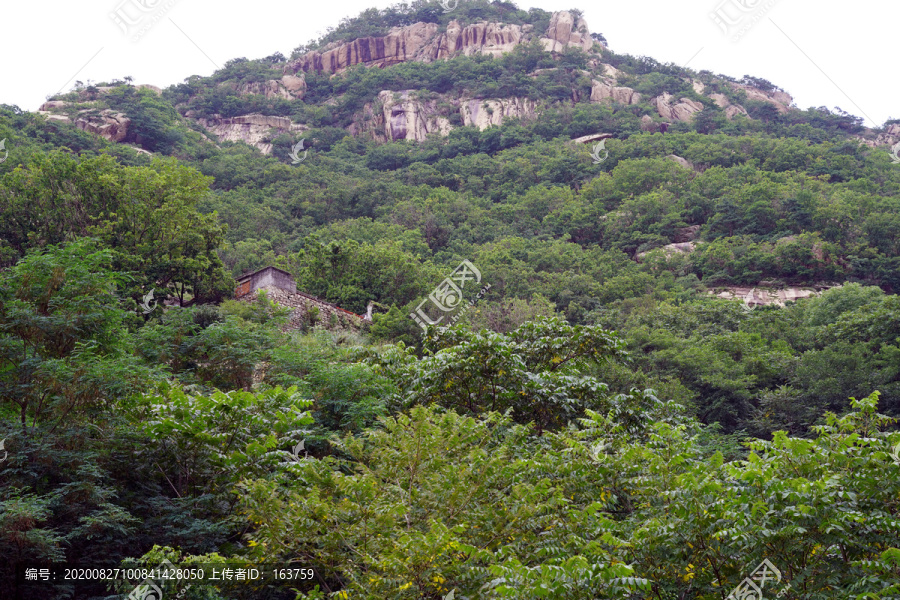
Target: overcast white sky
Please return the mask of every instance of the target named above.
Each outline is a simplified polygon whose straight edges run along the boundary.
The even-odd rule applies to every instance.
[[[900,21],[900,3],[890,0],[823,1],[797,0],[723,0],[659,0],[590,2],[586,0],[523,0],[518,6],[557,10],[577,7],[583,11],[592,32],[603,32],[614,51],[639,55],[737,77],[748,74],[770,80],[792,94],[798,107],[835,106],[866,119],[866,126],[878,126],[890,118],[900,118],[896,24]],[[138,82],[166,87],[194,74],[208,75],[232,57],[260,58],[281,50],[287,57],[293,48],[320,35],[329,26],[372,5],[381,9],[396,2],[389,0],[275,1],[143,0],[6,0],[0,10],[3,54],[0,58],[0,102],[35,111],[48,95],[71,88],[75,80],[101,81],[131,75]],[[151,6],[172,4],[167,13],[137,43],[128,39],[109,15],[119,9],[129,16],[137,13],[132,2]],[[709,16],[714,12],[737,19],[740,4],[759,10],[768,3],[772,6],[739,41],[730,41]]]

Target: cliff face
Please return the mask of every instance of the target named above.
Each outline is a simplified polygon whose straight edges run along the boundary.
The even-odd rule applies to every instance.
[[[216,136],[220,142],[229,141],[242,141],[259,149],[263,154],[271,154],[272,146],[270,139],[275,135],[308,129],[304,125],[293,124],[289,118],[251,114],[228,118],[215,117],[208,119],[197,119],[208,131]]]
[[[74,122],[75,126],[82,130],[99,136],[112,142],[121,142],[126,139],[131,121],[124,114],[107,109],[102,110],[87,108],[79,108],[74,119],[66,114],[58,114],[58,111],[63,111],[73,107],[94,106],[97,102],[73,103],[62,101],[47,101],[40,107],[38,113],[44,115],[47,119],[68,122]]]
[[[438,114],[435,101],[421,101],[411,95],[411,90],[399,92],[381,91],[377,98],[382,107],[380,119],[375,125],[383,130],[384,139],[391,141],[396,140],[411,140],[420,141],[426,139],[428,134],[436,133],[447,135],[451,129],[449,119]]]
[[[587,51],[597,48],[584,19],[569,11],[554,12],[546,31],[535,31],[533,26],[485,22],[463,26],[454,19],[442,33],[435,23],[419,23],[392,29],[387,35],[331,44],[320,51],[310,52],[285,65],[282,78],[251,82],[226,81],[218,84],[227,95],[256,95],[293,102],[304,98],[307,92],[306,73],[313,72],[335,75],[357,64],[383,68],[409,61],[432,62],[462,55],[488,54],[495,57],[513,51],[517,46],[538,40],[548,52],[560,53],[572,47]],[[423,141],[430,135],[448,135],[454,126],[475,126],[482,130],[500,125],[508,118],[535,119],[553,102],[516,97],[475,97],[464,92],[460,95],[421,93],[414,90],[381,91],[356,114],[347,128],[351,135],[367,135],[378,141],[408,140]],[[705,107],[692,93],[691,98],[666,92],[649,99],[629,86],[640,80],[602,62],[599,53],[592,53],[580,75],[590,82],[590,102],[629,105],[650,104],[655,114],[641,116],[641,130],[666,132],[668,122],[691,122]],[[57,101],[47,102],[41,109],[47,118],[74,121],[77,126],[117,143],[128,137],[130,122],[126,115],[109,110],[102,97],[112,88],[100,87],[73,104]],[[184,116],[194,119],[220,141],[243,141],[267,154],[272,150],[271,139],[279,134],[306,131],[307,126],[292,123],[288,118],[250,114],[227,118],[216,115],[200,118],[189,111]],[[740,97],[772,104],[781,113],[789,111],[792,96],[780,91],[765,92],[752,86],[727,82]],[[734,94],[710,93],[701,81],[688,79],[695,93],[712,99],[729,119],[749,115],[743,106],[732,101]],[[872,146],[900,143],[900,124],[879,135],[868,130],[859,140]],[[581,102],[584,88],[581,84],[572,88],[572,102]],[[527,74],[534,78],[562,67],[539,69]],[[157,93],[160,89],[141,85]],[[332,97],[325,104],[338,101]]]
[[[870,147],[887,146],[893,147],[900,142],[900,123],[895,123],[890,125],[882,132],[877,133],[870,129],[866,131],[866,135],[856,137],[860,142]]]
[[[233,84],[220,84],[224,87],[229,87],[242,95],[255,94],[264,96],[268,99],[275,98],[283,98],[287,100],[302,99],[305,94],[307,87],[305,78],[302,76],[286,75],[279,80],[270,80],[262,82],[257,82],[245,83],[238,86]]]
[[[430,62],[459,55],[488,54],[495,56],[512,51],[517,45],[530,41],[535,33],[530,25],[523,26],[490,22],[474,23],[463,28],[458,21],[450,21],[445,33],[439,33],[437,23],[417,23],[405,27],[392,29],[386,36],[361,38],[345,43],[336,43],[322,51],[310,52],[285,66],[285,73],[293,74],[312,71],[334,74],[359,64],[381,68],[409,61]],[[566,11],[553,13],[548,30],[539,38],[547,51],[561,52],[570,46],[590,50],[594,43],[584,19]]]
[[[764,101],[771,104],[782,114],[786,113],[793,102],[792,96],[782,91],[763,92],[762,90],[747,85],[737,84],[731,84],[734,89],[741,90],[746,93],[748,100]]]
[[[593,40],[590,35],[586,21],[582,18],[578,17],[567,11],[560,11],[553,14],[547,31],[541,41],[547,51],[554,52],[561,52],[570,47],[579,47],[587,52],[593,47]]]
[[[504,119],[512,117],[534,118],[540,113],[537,101],[524,98],[504,98],[482,99],[441,96],[423,101],[412,89],[399,92],[381,91],[374,102],[366,105],[349,129],[352,135],[369,135],[379,141],[407,140],[412,141],[424,141],[429,134],[447,135],[453,128],[450,115],[455,113],[454,120],[465,126],[475,126],[482,130],[502,123]]]

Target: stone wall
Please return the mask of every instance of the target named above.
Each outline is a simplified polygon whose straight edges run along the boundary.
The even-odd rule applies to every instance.
[[[268,299],[283,307],[293,309],[286,329],[287,331],[300,329],[305,325],[319,325],[329,329],[334,328],[359,330],[366,322],[362,316],[356,314],[302,292],[290,292],[272,287],[262,287]],[[237,298],[237,301],[251,303],[257,300],[258,290]],[[315,307],[319,310],[314,324],[309,321],[310,310]]]

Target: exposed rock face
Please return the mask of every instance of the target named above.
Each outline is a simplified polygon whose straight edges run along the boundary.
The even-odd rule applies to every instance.
[[[131,121],[127,118],[125,114],[106,109],[96,113],[89,109],[80,111],[74,122],[75,126],[82,130],[99,136],[109,141],[118,143],[126,139]],[[56,120],[66,122],[71,122],[70,116],[59,114],[53,114],[47,109],[58,109],[63,108],[70,103],[59,101],[53,101],[43,104],[39,112],[49,120]]]
[[[504,117],[524,117],[533,116],[536,112],[537,102],[526,98],[508,98],[506,99],[494,99],[484,100],[476,99],[464,101],[460,108],[464,126],[474,125],[483,130],[490,126],[502,124]]]
[[[456,20],[449,22],[446,33],[440,35],[427,47],[422,59],[426,61],[445,59],[459,54],[468,55],[479,53],[489,54],[495,57],[511,51],[522,41],[523,33],[523,28],[517,25],[504,25],[497,23],[476,23],[463,28]]]
[[[682,228],[675,231],[675,235],[673,237],[673,242],[678,243],[690,242],[696,239],[699,235],[701,229],[701,225],[694,225]]]
[[[99,116],[88,116],[76,118],[75,125],[84,131],[98,135],[112,142],[122,142],[127,136],[128,132],[128,128],[131,122],[123,113],[115,112],[111,110],[102,110]]]
[[[625,87],[617,87],[609,83],[595,80],[592,83],[591,102],[599,102],[610,99],[614,102],[622,104],[635,104],[639,103],[642,96],[631,88]]]
[[[416,59],[420,52],[437,33],[438,25],[433,23],[417,23],[406,27],[392,29],[388,36],[360,38],[321,53],[316,51],[311,52],[288,64],[286,70],[291,73],[316,71],[333,74],[358,64],[384,67]]]
[[[793,102],[792,96],[782,91],[774,91],[770,93],[766,93],[758,89],[751,86],[739,84],[731,84],[735,89],[739,89],[745,91],[749,100],[765,101],[771,104],[782,114],[786,113]]]
[[[297,124],[293,124],[289,118],[253,114],[227,118],[216,117],[209,119],[198,119],[199,123],[218,137],[220,142],[229,141],[243,141],[248,144],[256,147],[265,154],[271,153],[272,145],[267,140],[276,135],[293,131],[303,131],[307,127]]]
[[[232,88],[242,95],[247,95],[251,94],[262,95],[268,99],[275,98],[283,98],[287,100],[300,99],[304,96],[307,88],[305,80],[301,73],[300,77],[293,75],[285,75],[279,80],[270,80],[262,82],[256,82],[246,83],[239,86],[230,85]],[[226,82],[223,86],[229,86]]]
[[[727,299],[741,299],[746,304],[752,307],[769,305],[774,304],[782,307],[788,302],[819,295],[822,293],[811,288],[800,288],[790,287],[782,289],[777,289],[738,287],[729,286],[715,295],[720,298]],[[711,290],[709,294],[715,294]]]
[[[622,72],[611,65],[603,63],[600,64],[603,68],[603,74],[607,77],[611,79],[616,80]]]
[[[583,18],[578,17],[567,11],[554,12],[546,34],[541,40],[545,50],[552,52],[563,52],[569,47],[577,47],[589,52],[594,45],[587,24]]]
[[[66,101],[47,101],[39,107],[38,112],[49,112],[62,109],[74,104]],[[89,103],[78,103],[80,105],[87,104]]]
[[[585,144],[592,143],[596,141],[613,138],[615,135],[608,133],[601,133],[595,134],[588,135],[573,139],[572,142],[575,143]]]
[[[703,109],[702,103],[686,98],[682,98],[678,103],[672,104],[672,95],[668,93],[663,94],[650,100],[651,104],[656,107],[658,113],[663,119],[676,121],[689,122],[693,120],[693,115]]]
[[[653,250],[635,254],[635,258],[639,263],[648,255],[652,252],[656,252],[662,250],[667,257],[679,254],[685,254],[693,252],[697,245],[695,242],[685,242],[681,243],[677,243],[669,244]]]
[[[401,139],[420,141],[425,139],[429,133],[438,133],[442,135],[447,135],[451,129],[449,120],[436,114],[435,102],[424,102],[411,98],[409,91],[397,92],[383,91],[377,96],[382,105],[382,115],[385,137],[389,140],[397,140]]]
[[[641,118],[641,128],[643,131],[654,132],[658,131],[658,127],[654,121],[653,118],[648,115],[643,115]]]
[[[447,135],[453,128],[446,112],[446,104],[452,106],[454,111],[458,111],[463,126],[475,125],[482,130],[502,123],[506,117],[531,118],[538,114],[538,102],[523,98],[472,99],[443,96],[427,100],[418,99],[413,91],[407,90],[402,92],[384,91],[380,92],[375,103],[369,103],[355,116],[354,121],[347,129],[351,135],[370,135],[378,141],[400,140],[423,141],[431,134]],[[440,105],[444,105],[444,111],[439,110]]]
[[[409,61],[431,62],[456,56],[483,53],[495,56],[511,51],[518,45],[533,39],[534,33],[530,25],[523,26],[490,22],[477,23],[462,27],[458,21],[450,21],[445,33],[438,33],[439,25],[432,23],[417,23],[404,27],[393,28],[386,36],[361,38],[345,43],[337,43],[323,50],[310,52],[285,66],[285,74],[312,71],[334,74],[359,64],[381,68]],[[560,52],[570,47],[578,47],[590,52],[594,43],[584,19],[565,11],[553,13],[549,27],[540,39],[546,50]]]
[[[684,168],[689,170],[693,170],[694,168],[692,163],[682,157],[672,154],[671,154],[666,157],[675,162]]]
[[[718,93],[709,94],[709,98],[715,101],[718,106],[723,109],[728,119],[733,119],[735,115],[740,114],[749,117],[749,116],[743,106],[731,103],[729,99],[725,95]]]
[[[896,123],[887,127],[884,132],[876,134],[871,130],[867,128],[867,133],[868,137],[864,136],[856,136],[861,143],[871,147],[886,146],[893,146],[900,142],[900,123]]]

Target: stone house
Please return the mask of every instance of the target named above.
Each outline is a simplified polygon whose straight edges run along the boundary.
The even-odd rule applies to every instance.
[[[327,328],[360,329],[369,319],[303,292],[298,292],[296,283],[290,273],[272,266],[268,266],[257,271],[245,274],[236,279],[238,284],[235,290],[235,300],[250,303],[257,299],[260,290],[264,290],[268,299],[283,307],[292,309],[287,330],[295,330],[306,326],[321,325]]]

